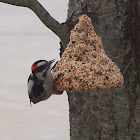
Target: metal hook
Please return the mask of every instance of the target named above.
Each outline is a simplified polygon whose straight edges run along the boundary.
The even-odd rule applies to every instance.
[[[87,14],[92,12],[89,10],[88,9],[88,5],[87,0],[81,0],[81,11],[78,11],[77,14]]]

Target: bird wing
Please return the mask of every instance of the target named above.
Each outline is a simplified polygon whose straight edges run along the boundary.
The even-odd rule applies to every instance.
[[[31,73],[28,79],[28,93],[30,96],[32,88],[34,84],[33,77],[33,75]]]

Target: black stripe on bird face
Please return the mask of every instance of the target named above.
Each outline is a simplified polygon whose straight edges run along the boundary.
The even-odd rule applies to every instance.
[[[38,72],[42,72],[43,70],[47,70],[49,68],[48,63],[43,65],[42,65],[35,69],[34,72],[34,73]]]

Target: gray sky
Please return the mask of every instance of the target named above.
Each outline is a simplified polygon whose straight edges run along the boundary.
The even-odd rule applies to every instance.
[[[59,58],[59,38],[53,33],[43,25],[36,15],[30,10],[26,8],[21,8],[0,3],[0,61],[1,59],[0,85],[0,136],[2,140],[69,140],[69,134],[68,101],[66,93],[60,96],[54,95],[50,97],[47,101],[41,102],[35,105],[31,109],[29,102],[27,91],[27,80],[30,73],[30,68],[32,63],[39,59],[51,59],[55,58],[57,61]],[[44,7],[48,10],[50,14],[60,22],[64,22],[66,18],[67,14],[67,10],[68,0],[61,0],[57,1],[49,0],[40,0]]]

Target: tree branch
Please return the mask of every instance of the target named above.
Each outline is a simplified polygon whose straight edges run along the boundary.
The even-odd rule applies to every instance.
[[[62,38],[64,36],[63,34],[64,28],[62,24],[61,24],[53,18],[43,6],[36,0],[0,0],[0,2],[1,2],[17,6],[26,7],[32,10],[39,18],[44,24],[46,26],[55,33],[58,37]]]

